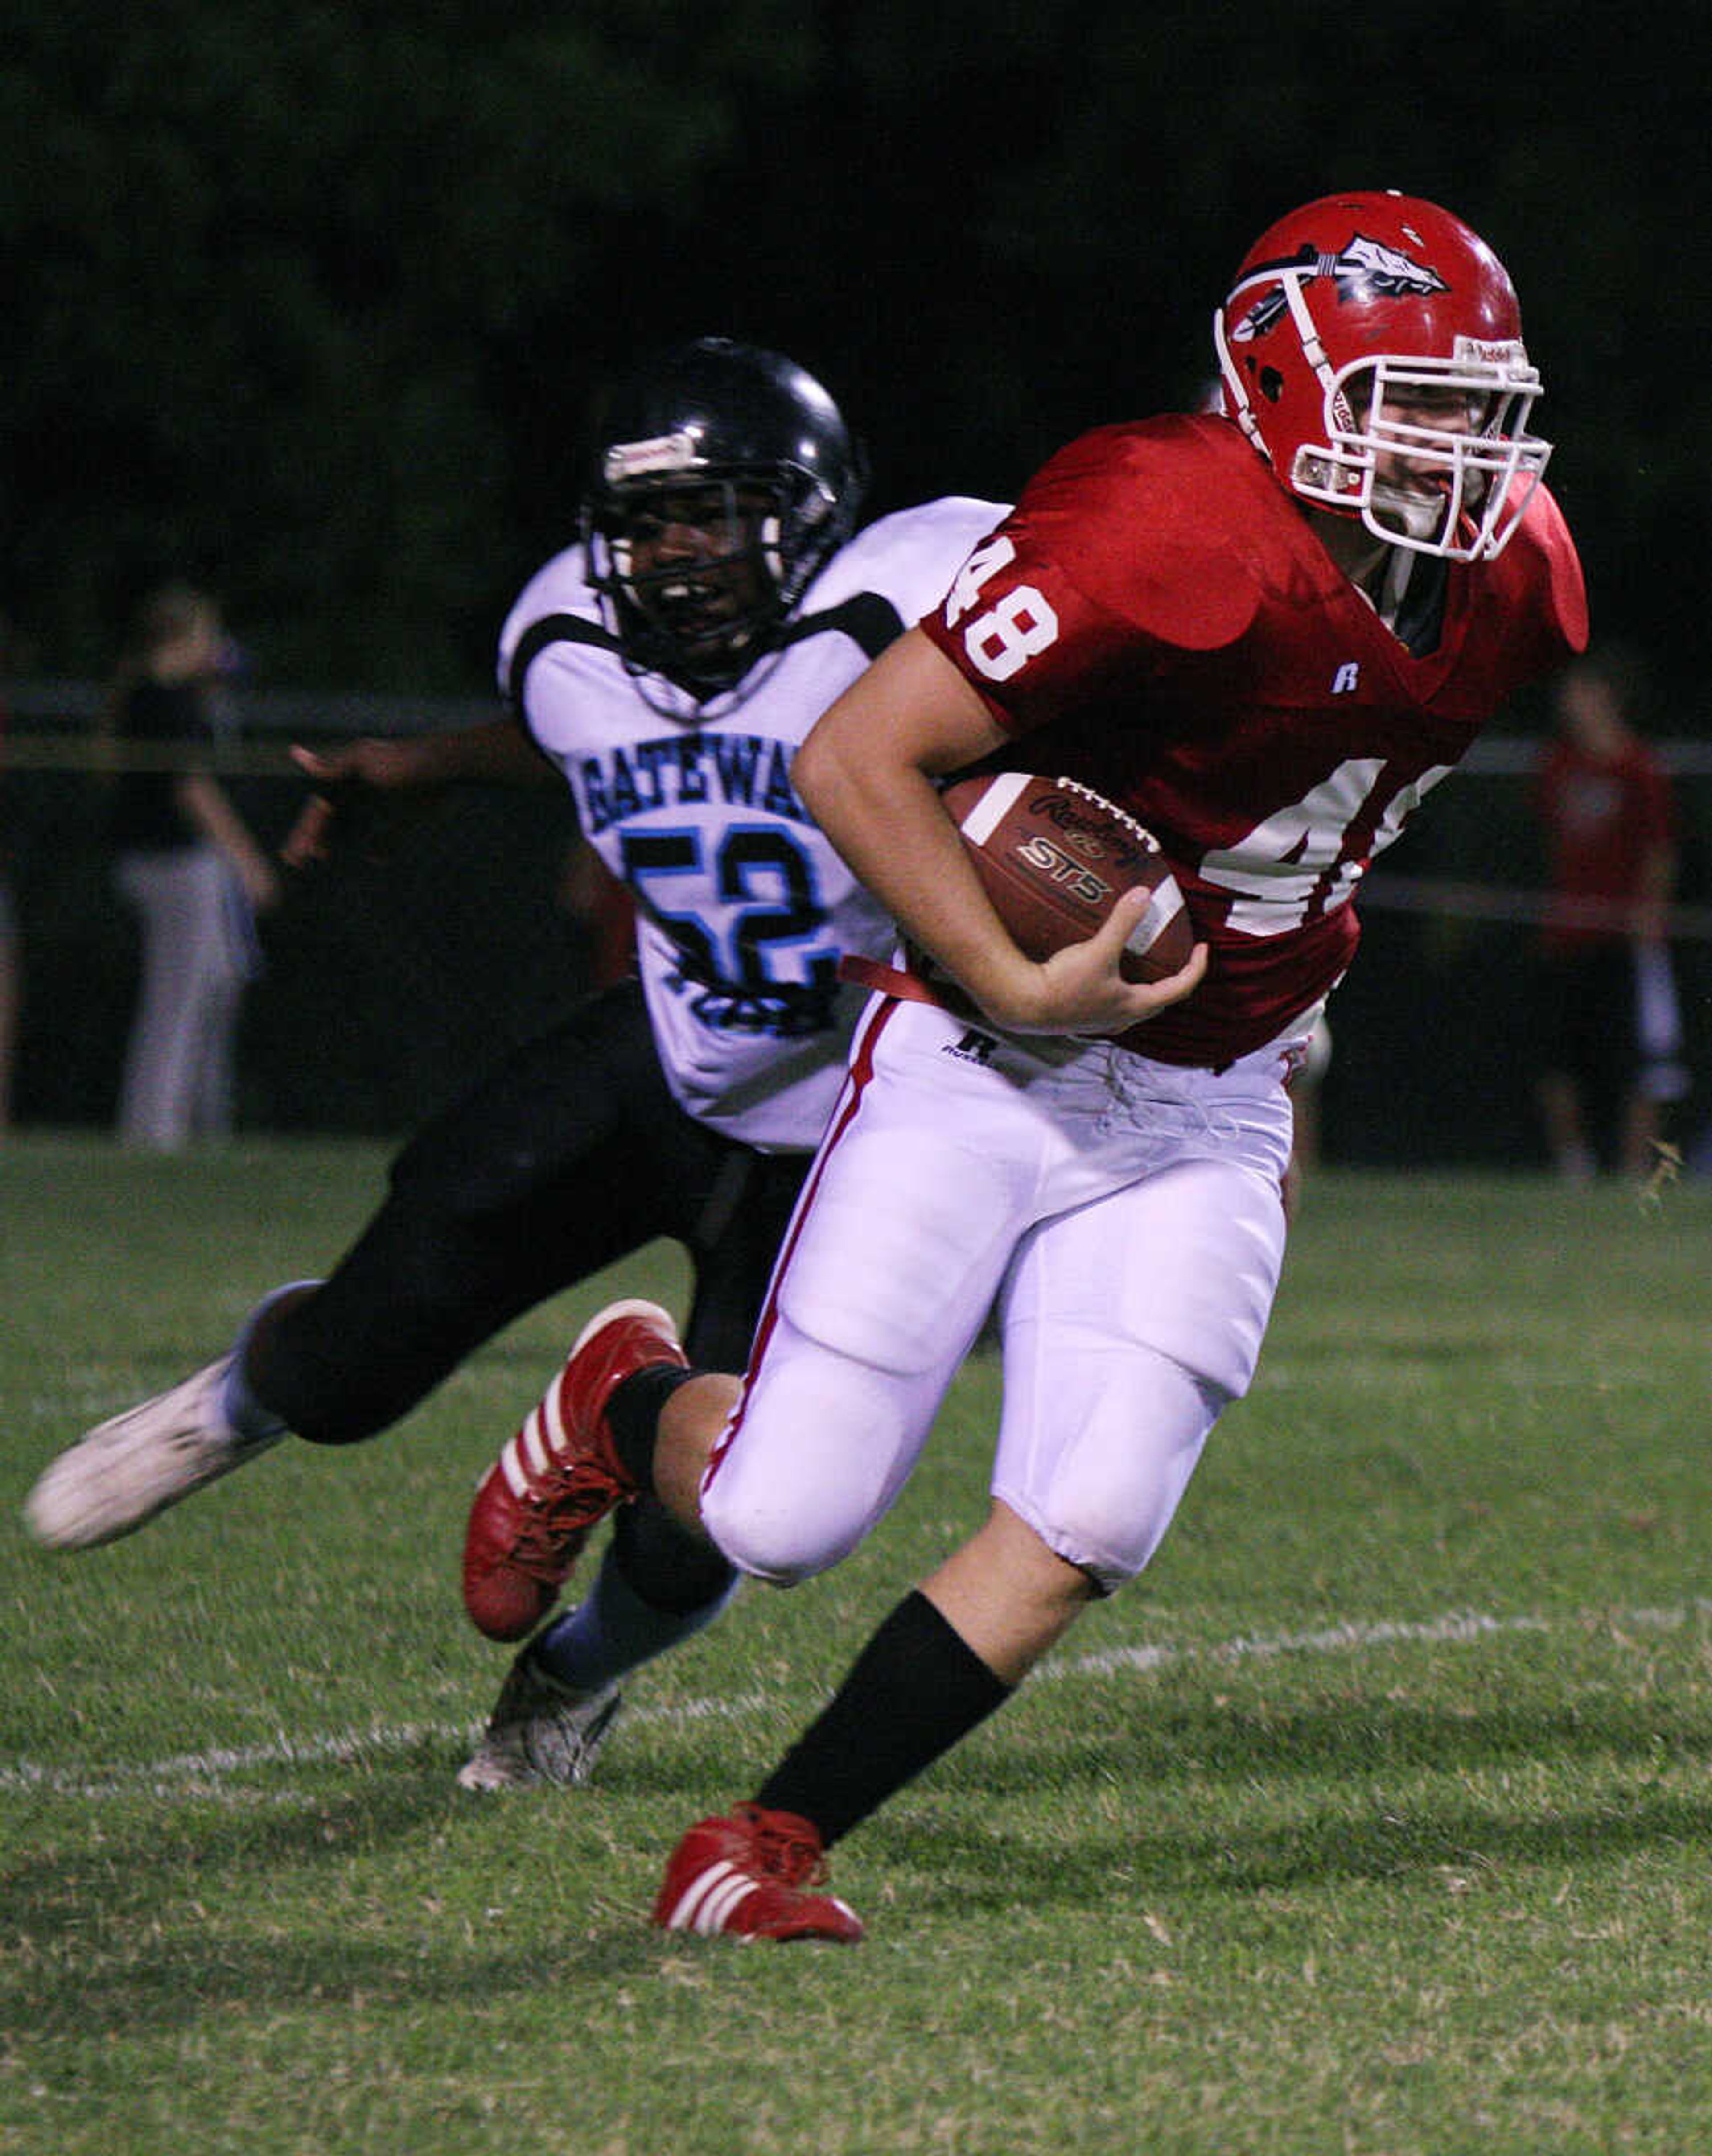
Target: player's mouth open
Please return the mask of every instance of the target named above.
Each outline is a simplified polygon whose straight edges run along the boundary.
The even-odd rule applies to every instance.
[[[680,639],[697,639],[720,634],[727,631],[734,609],[733,594],[717,588],[687,580],[663,585],[655,593],[654,610],[659,619]]]

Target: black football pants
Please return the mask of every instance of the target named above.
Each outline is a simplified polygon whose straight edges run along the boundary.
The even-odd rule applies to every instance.
[[[811,1156],[765,1154],[709,1131],[677,1107],[660,1070],[639,984],[629,980],[584,999],[566,1019],[510,1055],[490,1076],[409,1142],[392,1165],[386,1200],[325,1282],[259,1330],[246,1368],[254,1394],[304,1439],[331,1445],[361,1440],[402,1417],[479,1346],[527,1310],[660,1236],[679,1241],[692,1260],[694,1290],[684,1340],[692,1363],[727,1371],[743,1368],[773,1259]],[[628,1542],[677,1543],[679,1533],[652,1503],[626,1508],[620,1519]],[[709,1578],[726,1576],[722,1561],[698,1544]],[[631,1569],[639,1587],[661,1570],[650,1562]],[[700,1603],[703,1582],[684,1579],[688,1608]]]

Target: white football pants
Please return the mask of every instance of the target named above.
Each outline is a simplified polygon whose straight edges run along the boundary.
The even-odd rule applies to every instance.
[[[848,1077],[779,1257],[742,1395],[701,1486],[705,1527],[736,1566],[780,1584],[810,1577],[846,1556],[899,1496],[948,1386],[996,1300],[1003,1341],[1003,1412],[991,1488],[1058,1553],[1111,1589],[1142,1569],[1166,1529],[1218,1411],[1249,1385],[1276,1286],[1285,1233],[1279,1187],[1291,1148],[1291,1112],[1282,1081],[1312,1021],[1219,1073],[1165,1065],[1102,1043],[990,1034],[930,1006],[879,998],[870,1004],[856,1035]]]

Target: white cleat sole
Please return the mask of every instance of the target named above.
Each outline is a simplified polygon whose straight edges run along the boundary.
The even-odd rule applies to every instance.
[[[73,1549],[95,1547],[131,1532],[176,1502],[271,1447],[283,1432],[249,1440],[240,1437],[224,1423],[218,1409],[219,1386],[228,1364],[223,1358],[173,1388],[98,1425],[49,1465],[31,1491],[23,1508],[25,1524],[37,1540],[51,1548]]]

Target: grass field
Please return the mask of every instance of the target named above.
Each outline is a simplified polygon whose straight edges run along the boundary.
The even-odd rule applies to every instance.
[[[254,1146],[171,1164],[46,1137],[0,1150],[0,1486],[7,1647],[0,1748],[0,2151],[519,2153],[519,2156],[1463,2156],[1463,2152],[1698,2151],[1712,2146],[1712,1590],[1707,1567],[1712,1189],[1562,1191],[1543,1182],[1324,1176],[1311,1188],[1256,1390],[1227,1417],[1150,1575],[1088,1620],[1015,1703],[838,1851],[836,1884],[870,1924],[860,1950],[753,1948],[653,1935],[643,1922],[664,1854],[689,1820],[744,1794],[900,1590],[980,1517],[997,1373],[971,1365],[902,1507],[844,1568],[789,1597],[752,1591],[715,1630],[638,1677],[593,1789],[473,1799],[451,1778],[507,1660],[466,1628],[455,1563],[469,1486],[605,1285],[531,1317],[387,1438],[339,1457],[294,1445],[112,1548],[57,1559],[28,1544],[16,1509],[38,1466],[90,1420],[207,1360],[262,1286],[326,1265],[372,1202],[382,1156],[366,1147]],[[655,1252],[624,1278],[675,1299],[677,1262]]]

